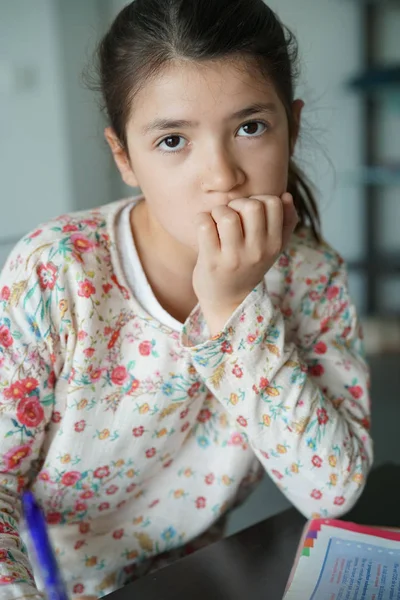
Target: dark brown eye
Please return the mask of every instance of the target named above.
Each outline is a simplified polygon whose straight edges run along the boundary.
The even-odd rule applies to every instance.
[[[245,134],[246,135],[241,135],[241,137],[257,137],[261,135],[266,131],[267,127],[267,125],[261,121],[253,121],[255,122],[251,122],[247,123],[239,129],[244,130]]]
[[[258,132],[258,123],[254,122],[255,123],[250,123],[243,126],[243,128],[247,134],[252,135]]]
[[[178,145],[179,147],[180,137],[178,136],[173,136],[166,138],[164,141],[166,145],[170,148],[176,148]]]

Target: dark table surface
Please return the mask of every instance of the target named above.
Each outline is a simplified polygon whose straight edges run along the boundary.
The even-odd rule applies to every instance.
[[[127,586],[111,595],[112,600],[179,600],[189,598],[193,600],[278,600],[282,598],[305,522],[304,518],[294,509],[290,509],[174,563]],[[353,510],[343,518],[363,524],[400,527],[400,466],[388,464],[378,468],[372,472],[363,495]]]

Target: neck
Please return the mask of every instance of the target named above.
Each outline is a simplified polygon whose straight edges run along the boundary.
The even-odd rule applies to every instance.
[[[131,214],[131,226],[138,252],[144,267],[148,266],[149,270],[156,265],[162,272],[166,274],[171,281],[171,285],[178,284],[181,290],[186,290],[187,294],[194,295],[192,283],[192,278],[197,259],[195,251],[174,240],[159,224],[149,213],[147,206],[145,201],[141,201],[134,209]]]

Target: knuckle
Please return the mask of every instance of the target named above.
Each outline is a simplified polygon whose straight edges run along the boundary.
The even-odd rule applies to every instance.
[[[264,211],[264,207],[262,202],[260,200],[254,199],[250,199],[245,203],[244,208],[244,209],[246,213],[256,214],[260,214]]]

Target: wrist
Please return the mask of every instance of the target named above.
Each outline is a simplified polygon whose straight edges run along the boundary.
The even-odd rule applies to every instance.
[[[202,311],[210,332],[210,336],[213,337],[217,336],[224,328],[225,325],[240,304],[238,304],[228,307],[219,308],[215,307],[204,307],[200,304]]]

